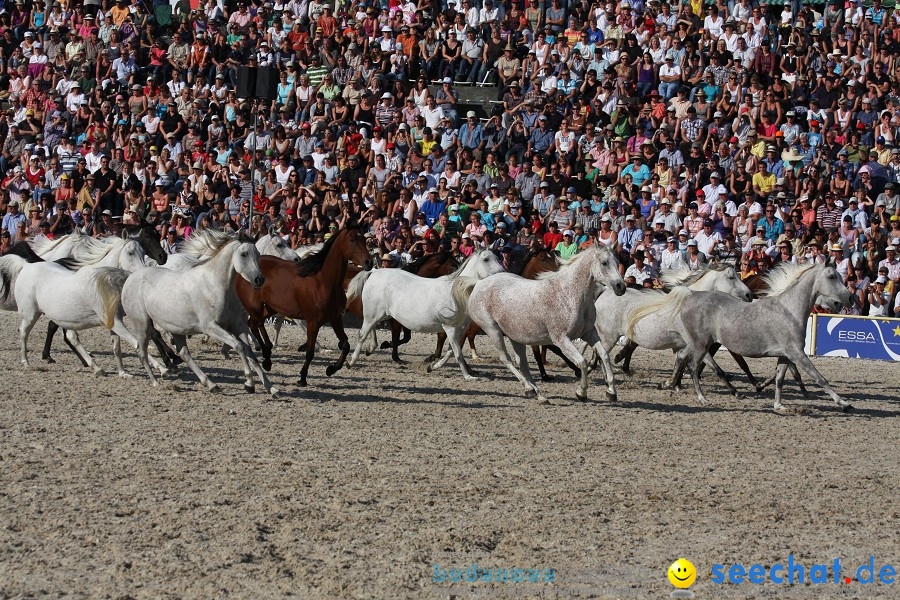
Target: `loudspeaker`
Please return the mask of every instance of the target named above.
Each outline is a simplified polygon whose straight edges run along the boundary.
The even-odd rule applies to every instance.
[[[243,99],[249,99],[253,97],[256,91],[256,73],[257,69],[253,68],[241,66],[237,68],[236,97]]]
[[[255,94],[258,99],[262,100],[271,101],[276,98],[277,86],[279,79],[279,73],[277,69],[273,67],[260,67],[256,69],[256,75]]]

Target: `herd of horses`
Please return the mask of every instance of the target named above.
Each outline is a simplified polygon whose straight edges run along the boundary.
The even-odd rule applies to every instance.
[[[596,245],[563,262],[550,250],[535,252],[510,273],[493,251],[478,250],[461,262],[445,251],[426,256],[402,269],[376,269],[360,228],[343,228],[318,248],[298,254],[276,236],[266,235],[254,244],[224,232],[207,230],[193,234],[180,253],[166,256],[149,226],[125,229],[122,236],[99,240],[76,233],[54,240],[16,244],[0,260],[0,308],[20,313],[21,362],[28,367],[28,337],[41,314],[50,320],[43,358],[52,362],[48,349],[58,327],[81,362],[99,375],[104,372],[80,341],[77,332],[95,327],[110,329],[118,374],[128,376],[122,362],[121,341],[135,348],[153,386],[182,362],[211,390],[217,389],[193,359],[187,344],[188,336],[204,335],[239,355],[248,393],[255,390],[254,374],[273,398],[279,393],[268,377],[281,319],[304,320],[307,334],[299,384],[305,387],[319,332],[326,323],[334,330],[341,353],[325,370],[329,376],[376,350],[375,327],[390,320],[391,340],[381,345],[399,362],[399,348],[414,332],[439,334],[435,352],[426,359],[428,371],[442,367],[453,356],[466,380],[478,377],[465,360],[463,345],[466,339],[475,358],[475,337],[482,332],[496,347],[500,360],[530,395],[547,404],[531,376],[527,354],[530,345],[543,381],[548,379],[543,358],[548,349],[560,355],[579,380],[576,399],[587,400],[590,369],[602,364],[608,400],[617,399],[611,351],[624,337],[624,348],[615,359],[630,373],[630,355],[636,347],[675,351],[675,366],[664,387],[677,388],[688,369],[699,401],[706,404],[699,376],[706,365],[737,395],[729,376],[715,363],[715,351],[725,345],[758,391],[775,382],[775,409],[782,409],[782,384],[789,369],[802,387],[799,370],[825,389],[842,411],[852,409],[827,383],[803,351],[807,318],[815,303],[835,312],[851,298],[832,267],[783,265],[765,277],[766,289],[755,296],[731,267],[667,274],[667,292],[626,288],[614,253]],[[774,375],[762,384],[757,381],[742,357],[778,357]],[[353,313],[363,322],[353,354],[344,328],[344,313]],[[270,340],[265,323],[276,317],[275,344]],[[147,352],[151,340],[159,351],[160,361]],[[260,348],[262,360],[257,360],[253,346]]]

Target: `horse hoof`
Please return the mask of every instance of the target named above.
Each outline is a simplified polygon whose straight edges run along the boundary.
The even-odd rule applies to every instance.
[[[103,369],[97,369],[94,373],[95,376],[98,377],[106,377],[107,374],[106,373]]]
[[[606,400],[609,402],[617,402],[618,398],[616,393],[614,393],[607,391],[605,394]]]
[[[849,404],[845,404],[841,409],[843,413],[848,413],[853,411],[854,407]]]
[[[540,395],[532,389],[529,389],[525,391],[525,397],[528,398],[532,398]]]
[[[273,387],[269,391],[271,399],[276,400],[279,398],[279,390]]]
[[[399,356],[392,356],[391,359],[394,363],[398,364],[402,364],[404,361],[399,358]]]
[[[49,364],[55,364],[56,362],[54,358],[47,356],[49,357],[44,357],[44,360]]]
[[[307,387],[307,383],[305,379],[301,379],[300,381],[299,379],[298,386],[301,387]]]
[[[272,364],[271,360],[267,358],[263,360],[262,364],[262,368],[267,372],[271,371]]]
[[[429,364],[426,365],[425,369],[426,373],[431,373],[434,368],[434,365],[429,363]]]
[[[383,350],[388,349],[391,347],[391,343],[387,341],[383,341],[380,346],[380,349]]]
[[[547,382],[553,381],[555,380],[555,376],[547,374],[548,375],[542,375],[541,377],[542,381]]]
[[[623,374],[631,376],[633,373],[631,369],[629,368],[622,368],[622,372]]]
[[[471,381],[478,380],[478,377],[475,376],[471,374],[467,374],[469,375],[464,375],[464,379],[468,381]]]
[[[253,385],[244,384],[244,388],[246,393],[255,393],[255,386]]]
[[[537,395],[538,405],[552,405],[550,401],[545,397],[539,394]]]
[[[306,343],[302,344],[298,347],[298,353],[305,353],[306,351]]]
[[[577,402],[586,402],[588,401],[588,397],[589,396],[585,395],[576,394],[575,397]]]
[[[482,357],[477,354],[478,353],[472,352],[471,357],[472,360],[480,360],[481,358]]]
[[[117,374],[121,378],[128,379],[133,378],[133,375],[124,371]]]
[[[218,385],[211,385],[213,386],[209,387],[209,392],[212,393],[219,393],[222,391],[221,390]]]
[[[330,377],[336,372],[337,372],[338,368],[334,365],[328,365],[326,368],[326,375]]]

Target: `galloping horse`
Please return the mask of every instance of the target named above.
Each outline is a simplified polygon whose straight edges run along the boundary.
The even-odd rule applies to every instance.
[[[541,273],[558,271],[559,267],[559,259],[555,251],[548,249],[542,249],[526,256],[524,268],[520,275],[526,279],[536,279]],[[575,372],[576,376],[580,378],[580,372],[577,366],[573,363],[555,346],[536,346],[531,346],[534,358],[538,366],[542,381],[552,381],[553,377],[547,374],[545,367],[547,349],[554,352]],[[477,355],[475,344],[475,336],[485,333],[474,321],[469,327],[465,335],[469,345],[473,359],[481,358]],[[442,354],[446,335],[442,332],[438,337],[435,354],[428,358],[428,362],[436,361]]]
[[[299,386],[307,386],[307,373],[315,352],[316,341],[320,327],[328,322],[338,337],[341,354],[336,363],[327,366],[326,373],[329,377],[342,367],[350,350],[348,339],[343,327],[342,317],[346,306],[344,283],[349,261],[353,261],[368,271],[373,267],[373,261],[366,247],[364,236],[356,227],[341,230],[329,239],[320,250],[304,258],[298,263],[267,256],[261,257],[259,263],[265,282],[259,290],[239,278],[235,281],[237,294],[248,315],[250,328],[262,347],[264,369],[270,370],[272,345],[264,328],[264,319],[274,315],[306,320],[307,334],[305,361],[300,373]]]

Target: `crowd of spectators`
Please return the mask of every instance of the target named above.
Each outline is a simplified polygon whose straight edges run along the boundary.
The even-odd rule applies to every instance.
[[[833,263],[860,301],[851,311],[877,315],[900,314],[900,138],[900,14],[876,1],[830,0],[825,4],[686,0],[680,3],[638,0],[393,0],[323,3],[318,0],[161,2],[157,0],[9,1],[0,2],[2,233],[0,252],[17,240],[66,234],[76,229],[95,236],[115,235],[121,227],[146,223],[156,228],[166,251],[175,252],[192,231],[212,227],[281,235],[295,247],[321,242],[349,223],[362,223],[385,267],[446,248],[464,257],[480,246],[520,255],[549,246],[565,258],[594,243],[615,249],[630,284],[656,286],[664,270],[728,264],[748,278],[782,261]],[[241,67],[275,69],[278,82],[274,101],[237,97]]]

